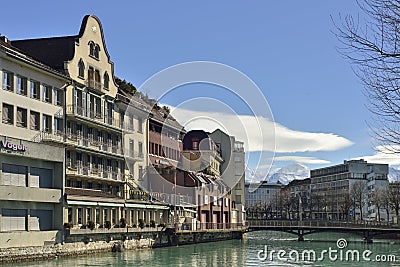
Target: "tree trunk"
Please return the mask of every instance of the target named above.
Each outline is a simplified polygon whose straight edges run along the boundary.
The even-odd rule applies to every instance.
[[[378,214],[378,221],[380,222],[381,221],[380,214],[380,210],[379,206],[377,206]]]

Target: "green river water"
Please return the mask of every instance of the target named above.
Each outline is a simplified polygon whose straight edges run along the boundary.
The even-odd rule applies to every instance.
[[[364,244],[359,237],[347,234],[331,233],[315,234],[306,236],[306,241],[300,242],[293,236],[284,233],[260,231],[247,234],[245,240],[233,240],[192,245],[130,251],[125,251],[121,253],[110,253],[94,254],[75,257],[65,257],[43,261],[7,264],[3,266],[58,266],[62,267],[83,266],[135,266],[148,267],[171,266],[227,266],[231,267],[240,266],[370,266],[400,266],[400,240],[379,240],[375,239],[373,244]],[[338,244],[337,239],[344,239]],[[280,257],[277,256],[280,249]],[[267,257],[264,256],[267,250]],[[315,258],[312,257],[315,251]]]

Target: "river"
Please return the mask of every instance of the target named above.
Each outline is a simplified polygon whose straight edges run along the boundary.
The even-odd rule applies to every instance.
[[[148,267],[171,266],[227,266],[231,267],[242,266],[370,266],[400,266],[400,240],[379,240],[375,239],[373,244],[364,244],[359,237],[347,234],[327,233],[308,235],[305,242],[298,242],[293,236],[283,233],[262,231],[247,234],[245,240],[233,240],[184,246],[128,251],[121,253],[108,253],[96,254],[74,257],[65,257],[43,261],[19,263],[3,266],[58,266],[62,267],[77,266],[135,266]]]

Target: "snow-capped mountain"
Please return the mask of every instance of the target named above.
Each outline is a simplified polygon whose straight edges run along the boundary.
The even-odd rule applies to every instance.
[[[398,169],[392,168],[394,167],[389,167],[389,169],[388,178],[389,182],[400,181],[400,170]]]
[[[301,180],[310,177],[310,169],[307,167],[303,165],[298,163],[294,163],[283,167],[277,171],[268,178],[268,182],[271,183],[275,183],[279,182],[285,185],[294,180]]]

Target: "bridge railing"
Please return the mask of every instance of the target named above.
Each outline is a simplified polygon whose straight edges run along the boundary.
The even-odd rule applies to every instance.
[[[218,230],[243,230],[247,229],[247,224],[241,223],[209,223],[211,222],[199,223],[199,222],[194,224],[190,223],[183,223],[178,225],[178,230],[181,231],[187,230],[191,231],[198,230],[213,230],[211,229]]]
[[[360,221],[353,222],[341,221],[330,221],[308,220],[301,221],[293,220],[248,220],[249,227],[286,227],[284,228],[291,227],[306,227],[314,228],[316,227],[321,228],[328,227],[333,228],[331,227],[344,228],[400,228],[400,225],[396,224],[392,224],[387,222],[382,222]]]

